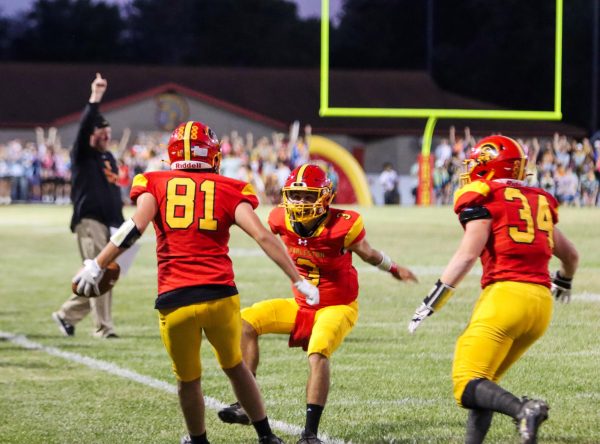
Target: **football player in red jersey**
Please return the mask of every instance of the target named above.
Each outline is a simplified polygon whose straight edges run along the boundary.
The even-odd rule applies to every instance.
[[[243,323],[242,348],[244,361],[255,375],[259,360],[258,336],[273,333],[289,335],[289,346],[301,346],[307,352],[310,370],[306,391],[307,395],[306,424],[299,443],[310,444],[322,443],[317,436],[319,421],[328,395],[330,379],[329,358],[353,327],[358,317],[358,287],[357,272],[352,263],[352,253],[356,253],[362,260],[391,273],[396,279],[417,282],[416,278],[411,271],[394,263],[387,254],[372,248],[367,241],[361,215],[354,211],[337,209],[329,206],[334,195],[330,181],[324,171],[316,165],[304,164],[291,172],[282,191],[284,203],[271,211],[268,221],[272,232],[280,236],[301,275],[319,288],[319,299],[308,298],[293,288],[294,298],[265,300],[241,311]],[[237,403],[220,411],[219,416],[224,422],[248,424],[248,417]]]
[[[461,406],[469,410],[465,443],[470,444],[482,442],[491,424],[493,412],[499,412],[515,419],[522,443],[536,443],[538,426],[547,418],[549,406],[543,401],[520,399],[496,384],[503,375],[547,329],[553,310],[553,297],[567,303],[571,292],[571,282],[578,264],[578,253],[574,246],[554,225],[558,222],[557,203],[553,196],[540,189],[524,185],[526,156],[521,146],[513,139],[502,136],[491,136],[483,139],[472,148],[466,161],[466,173],[461,176],[462,187],[454,195],[454,208],[465,231],[460,245],[438,281],[416,311],[409,325],[411,334],[430,315],[439,310],[452,294],[455,288],[480,256],[483,269],[481,284],[483,290],[474,308],[469,324],[457,341],[452,372],[455,400]],[[561,269],[551,278],[547,267],[553,253],[561,262]]]
[[[134,178],[131,195],[137,206],[133,217],[125,222],[95,259],[86,261],[82,270],[74,278],[82,293],[97,292],[97,285],[107,264],[135,242],[152,220],[157,238],[158,292],[155,307],[159,312],[159,323],[162,340],[169,355],[178,381],[178,396],[189,434],[181,439],[183,444],[207,443],[204,415],[205,406],[200,381],[201,374],[200,347],[203,330],[213,348],[220,365],[229,378],[237,398],[247,411],[259,437],[259,443],[282,443],[272,432],[255,378],[242,361],[240,304],[231,262],[228,256],[229,229],[234,224],[240,226],[290,278],[295,289],[307,299],[319,300],[319,290],[300,275],[283,246],[263,225],[253,211],[259,202],[250,184],[218,175],[221,154],[220,145],[213,131],[201,122],[189,121],[178,126],[172,134],[167,147],[172,170],[143,173]]]

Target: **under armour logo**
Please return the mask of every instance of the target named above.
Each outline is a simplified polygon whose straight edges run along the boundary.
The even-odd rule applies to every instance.
[[[307,246],[308,244],[308,240],[306,239],[300,239],[299,237],[298,241],[298,245]]]

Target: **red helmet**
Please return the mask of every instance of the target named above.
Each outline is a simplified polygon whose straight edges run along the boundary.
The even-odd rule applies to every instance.
[[[497,179],[505,179],[524,180],[526,174],[525,169],[527,161],[527,157],[523,149],[518,142],[508,137],[499,135],[494,135],[483,138],[473,147],[469,151],[467,158],[464,162],[465,166],[465,172],[460,176],[461,186],[476,180],[484,179],[488,180]]]
[[[304,164],[294,169],[288,177],[282,190],[283,200],[282,206],[285,208],[292,222],[308,222],[325,214],[334,196],[331,182],[324,171],[316,165]]]
[[[188,121],[177,126],[171,135],[168,144],[168,152],[171,165],[171,169],[211,169],[218,174],[221,156],[220,145],[215,133],[207,126],[200,122],[194,121]]]

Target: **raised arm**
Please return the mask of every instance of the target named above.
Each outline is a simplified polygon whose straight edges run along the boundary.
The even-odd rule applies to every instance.
[[[91,85],[91,94],[89,100],[90,103],[100,103],[103,97],[103,96],[107,89],[107,80],[102,77],[100,73],[96,73],[96,77],[93,81]]]
[[[90,148],[89,139],[94,130],[94,122],[99,112],[99,105],[107,88],[107,80],[100,75],[100,73],[96,73],[96,77],[91,84],[91,92],[89,102],[86,106],[82,115],[78,132],[72,148],[71,156],[73,160],[81,159]]]

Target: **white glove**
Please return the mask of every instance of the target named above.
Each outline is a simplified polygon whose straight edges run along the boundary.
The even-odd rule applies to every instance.
[[[427,306],[423,302],[417,309],[414,314],[408,326],[408,331],[412,334],[423,321],[426,318],[432,314],[433,310]]]
[[[298,281],[293,283],[294,287],[301,293],[305,296],[306,303],[312,306],[314,305],[318,305],[320,301],[319,289],[311,283],[303,278]]]
[[[569,303],[571,299],[572,278],[566,278],[560,275],[558,271],[554,274],[551,285],[551,292],[555,299],[556,300],[562,303]]]
[[[77,290],[78,294],[87,296],[88,298],[92,292],[99,297],[100,291],[98,285],[104,273],[104,270],[100,268],[96,260],[87,259],[83,262],[84,266],[73,279],[72,282],[77,284]]]

